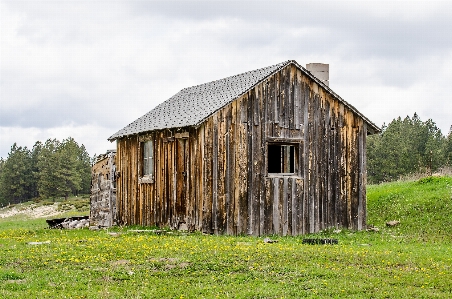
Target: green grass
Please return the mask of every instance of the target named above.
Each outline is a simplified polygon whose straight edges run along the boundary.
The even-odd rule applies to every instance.
[[[44,220],[0,220],[0,298],[7,298],[303,298],[450,298],[452,294],[452,228],[449,213],[452,200],[452,177],[422,179],[418,182],[390,183],[368,187],[368,222],[379,228],[378,232],[355,232],[344,230],[336,235],[331,229],[312,237],[330,237],[339,239],[339,245],[302,245],[303,237],[270,237],[280,242],[271,244],[264,243],[263,238],[219,236],[173,233],[159,235],[128,232],[129,228],[114,228],[115,234],[110,234],[111,230],[92,231],[86,230],[48,230]],[[392,228],[385,227],[386,220],[401,220],[400,226]],[[51,241],[40,245],[29,245],[28,242],[42,242]]]
[[[452,218],[451,214],[452,206],[452,177],[427,177],[417,181],[407,182],[397,182],[368,186],[368,224],[373,224],[379,227],[384,227],[387,220],[397,220],[402,223],[394,229],[390,230],[392,234],[397,234],[400,238],[404,238],[408,241],[419,242],[427,241],[436,242],[452,242]]]

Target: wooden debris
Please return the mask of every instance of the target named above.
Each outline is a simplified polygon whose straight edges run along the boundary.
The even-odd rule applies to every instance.
[[[49,228],[56,229],[54,228],[61,229],[77,229],[82,228],[89,227],[89,216],[72,216],[74,217],[61,218],[51,219],[47,219],[46,221],[49,226]]]
[[[302,244],[308,244],[312,245],[319,244],[323,245],[328,244],[338,244],[338,240],[336,239],[323,238],[325,239],[310,238],[312,239],[303,239]]]

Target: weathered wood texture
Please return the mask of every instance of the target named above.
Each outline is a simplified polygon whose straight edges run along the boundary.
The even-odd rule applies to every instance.
[[[123,224],[155,225],[176,228],[186,227],[191,230],[199,230],[206,233],[265,235],[269,234],[294,235],[316,232],[327,228],[338,227],[361,229],[366,226],[366,195],[365,144],[367,129],[364,121],[296,67],[290,64],[212,115],[199,126],[150,132],[145,135],[126,137],[118,140],[117,161],[120,176],[118,180],[118,220]],[[295,145],[295,172],[289,175],[281,174],[268,174],[268,142]],[[140,142],[146,139],[154,141],[154,177],[152,182],[140,181],[141,153]]]
[[[115,153],[111,152],[101,157],[97,161],[92,168],[91,194],[90,197],[90,225],[93,226],[109,227],[115,224],[116,214],[116,193],[115,174],[116,170],[115,161]]]

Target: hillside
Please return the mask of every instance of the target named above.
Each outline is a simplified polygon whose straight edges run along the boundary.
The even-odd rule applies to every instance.
[[[15,221],[18,226],[26,227],[30,226],[35,228],[40,227],[48,227],[44,219],[49,219],[53,218],[89,215],[89,200],[87,195],[85,195],[81,197],[72,196],[67,200],[59,199],[55,201],[44,200],[34,201],[30,201],[18,204],[15,204],[0,208],[0,230],[6,226],[11,226]]]
[[[450,213],[452,206],[452,177],[444,177],[427,177],[417,181],[405,182],[394,182],[368,186],[367,193],[367,205],[368,225],[373,225],[382,229],[399,235],[413,241],[452,241],[452,217]],[[396,220],[400,221],[400,225],[390,229],[386,229],[386,222],[392,220]]]

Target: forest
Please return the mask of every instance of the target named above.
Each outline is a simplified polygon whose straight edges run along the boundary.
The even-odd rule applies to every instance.
[[[16,143],[12,145],[11,149],[6,159],[0,159],[0,206],[27,201],[33,199],[46,198],[66,198],[71,195],[86,194],[90,193],[91,175],[91,159],[84,146],[77,143],[73,138],[70,137],[61,141],[54,139],[49,139],[44,143],[37,141],[31,150],[26,147],[18,146]]]
[[[40,198],[66,198],[71,195],[86,194],[90,193],[91,173],[91,166],[96,157],[91,158],[83,145],[79,145],[73,138],[69,137],[61,142],[55,139],[49,139],[44,143],[37,141],[32,149],[13,144],[7,158],[0,158],[0,206],[17,203]],[[445,136],[431,119],[423,122],[416,113],[411,117],[407,116],[403,119],[399,117],[391,121],[388,125],[383,125],[381,134],[367,136],[367,161],[368,183],[373,184],[388,181],[393,181],[402,177],[418,173],[431,174],[442,168],[452,167],[452,128]]]
[[[381,134],[368,136],[367,141],[367,167],[368,183],[373,184],[389,181],[393,181],[405,176],[409,176],[418,173],[430,175],[442,168],[452,167],[452,127],[445,137],[433,120],[422,121],[416,113],[411,117],[407,116],[403,119],[399,117],[393,120],[387,125],[383,125]]]

